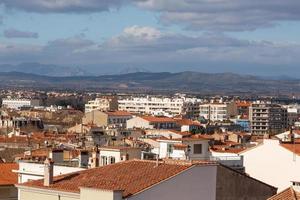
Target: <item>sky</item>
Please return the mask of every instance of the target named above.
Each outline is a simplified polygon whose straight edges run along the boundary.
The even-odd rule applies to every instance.
[[[25,0],[0,0],[0,64],[16,64],[34,62],[64,66],[80,67],[94,74],[116,73],[126,68],[138,69],[156,72],[162,71],[179,72],[177,71],[224,72],[270,76],[279,76],[284,75],[296,77],[300,74],[300,1],[296,0],[173,0]]]

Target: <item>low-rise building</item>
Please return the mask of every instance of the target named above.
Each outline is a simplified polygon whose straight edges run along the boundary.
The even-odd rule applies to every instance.
[[[90,160],[90,167],[94,167],[103,166],[116,163],[134,159],[141,159],[141,149],[136,147],[118,146],[108,146],[106,147],[102,147],[97,151],[93,152],[92,158]]]
[[[164,117],[146,116],[142,116],[138,117],[135,117],[127,121],[127,128],[130,129],[138,128],[145,129],[172,129],[176,127],[176,120],[172,119],[173,118]]]
[[[244,164],[246,173],[255,178],[271,185],[278,188],[279,193],[280,192],[290,186],[291,181],[300,180],[300,175],[299,171],[300,167],[300,143],[295,141],[291,143],[284,143],[277,139],[264,139],[262,143],[252,148],[247,149],[238,154],[244,156]]]
[[[40,101],[36,99],[18,99],[6,98],[2,100],[2,107],[4,108],[15,109],[19,109],[23,107],[33,107],[38,106],[40,105]]]
[[[206,161],[189,162],[169,160],[161,161],[153,161],[131,160],[114,164],[60,176],[54,177],[51,169],[51,163],[45,162],[45,179],[33,181],[17,185],[19,193],[19,200],[38,200],[43,199],[54,200],[58,199],[79,200],[96,200],[100,199],[107,200],[135,200],[139,199],[148,200],[158,199],[163,200],[179,200],[183,199],[198,200],[199,198],[207,200],[232,200],[249,199],[264,200],[272,196],[276,193],[276,188],[263,183],[252,178],[244,174],[237,172],[214,162]]]
[[[110,127],[108,126],[115,127],[119,127],[126,128],[126,121],[132,118],[132,114],[128,112],[124,111],[108,111],[104,112],[96,110],[95,110],[87,113],[86,113],[82,120],[83,124],[86,124],[95,125],[99,127]]]

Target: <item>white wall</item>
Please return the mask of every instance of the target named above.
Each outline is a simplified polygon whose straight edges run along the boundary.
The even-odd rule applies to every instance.
[[[28,181],[29,180],[35,180],[44,178],[44,165],[45,164],[20,162],[19,165],[19,169],[18,171],[20,175],[19,178],[18,183],[23,183]],[[60,166],[54,165],[54,176],[70,173],[78,171],[85,170],[82,168],[72,167]]]
[[[139,117],[137,117],[127,120],[127,125],[125,126],[129,129],[138,128],[150,129],[153,129],[153,126],[149,124],[149,122]]]
[[[293,159],[294,155],[292,152],[279,145],[279,141],[267,139],[268,140],[264,140],[263,144],[256,147],[247,151],[241,153],[244,157],[244,164],[246,172],[251,176],[257,179],[273,186],[278,187],[278,192],[282,191],[291,185],[291,181],[300,181],[300,156],[295,156],[296,160]]]
[[[128,198],[130,200],[160,200],[158,199],[171,200],[177,199],[186,200],[197,200],[201,199],[206,200],[216,200],[216,184],[217,166],[196,166],[183,172],[174,177],[164,181],[144,191],[133,196]]]

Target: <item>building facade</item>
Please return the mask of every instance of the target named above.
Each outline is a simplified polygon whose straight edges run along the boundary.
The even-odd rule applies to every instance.
[[[33,107],[38,106],[40,105],[40,101],[36,99],[16,99],[6,98],[2,100],[2,107],[5,108],[15,109],[19,109],[23,107]]]
[[[118,97],[116,96],[104,96],[100,98],[96,98],[95,100],[88,101],[87,105],[86,103],[85,106],[85,113],[86,113],[90,112],[94,110],[107,111],[114,111],[118,109]]]
[[[249,117],[251,125],[251,133],[256,135],[273,134],[277,134],[283,132],[288,128],[287,115],[287,109],[279,105],[266,102],[256,102],[251,105],[249,113]]]
[[[118,101],[119,105],[119,110],[124,110],[133,113],[150,114],[154,114],[160,112],[169,114],[170,116],[181,115],[186,115],[192,118],[199,116],[199,108],[200,100],[195,98],[177,97],[168,98],[166,97],[152,97],[146,96],[148,97],[134,97],[121,99]]]

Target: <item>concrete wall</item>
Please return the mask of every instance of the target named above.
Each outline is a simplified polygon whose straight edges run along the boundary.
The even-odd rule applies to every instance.
[[[187,170],[176,176],[162,182],[140,193],[128,198],[130,200],[157,200],[161,199],[166,200],[215,200],[216,178],[216,174],[217,166],[196,166]]]
[[[0,186],[0,200],[17,200],[18,196],[18,191],[16,187],[12,185],[13,186]]]
[[[122,200],[122,192],[120,191],[109,191],[97,189],[89,188],[81,188],[80,191],[80,200]]]
[[[44,174],[44,165],[42,164],[36,163],[32,163],[20,162],[19,165],[19,171],[18,169],[19,174],[19,178],[18,183],[24,183],[28,181],[29,180],[33,180],[42,179]],[[54,165],[54,176],[59,176],[57,175],[65,174],[78,171],[84,170],[85,169],[75,167],[71,167],[61,166]]]
[[[223,166],[218,166],[217,175],[217,183],[216,196],[216,200],[265,200],[270,197],[276,194],[276,189],[263,183],[251,178],[241,174],[237,173],[237,172]]]
[[[108,124],[108,115],[106,113],[99,111],[94,111],[86,113],[82,120],[82,123],[85,124],[94,124],[98,126],[107,126]]]
[[[280,145],[278,140],[265,139],[262,144],[256,147],[240,154],[244,156],[244,164],[246,173],[253,177],[271,185],[278,187],[278,192],[282,191],[291,185],[291,181],[300,180],[300,175],[299,171],[300,167],[300,156],[294,154]]]
[[[127,120],[127,125],[125,126],[129,129],[138,128],[149,129],[153,129],[153,126],[149,124],[149,122],[139,117],[134,117],[136,118],[133,118],[129,120]]]
[[[18,200],[79,200],[81,195],[77,194],[68,193],[55,191],[48,190],[50,191],[38,189],[19,189],[19,196]]]

